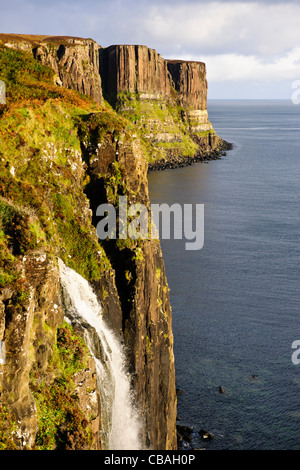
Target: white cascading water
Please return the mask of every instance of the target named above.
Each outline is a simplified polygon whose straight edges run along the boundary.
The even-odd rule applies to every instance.
[[[96,363],[98,384],[101,401],[102,443],[105,450],[141,450],[139,435],[141,422],[136,409],[134,409],[129,377],[124,368],[125,358],[121,344],[113,333],[106,325],[102,317],[101,307],[94,292],[88,282],[81,276],[73,270],[69,268],[59,259],[59,264],[66,320],[71,323],[80,323],[85,333],[85,340]]]

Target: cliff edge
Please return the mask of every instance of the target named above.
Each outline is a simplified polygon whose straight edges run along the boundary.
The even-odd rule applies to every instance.
[[[215,132],[208,118],[207,107],[207,89],[206,68],[203,62],[167,60],[154,50],[145,46],[135,45],[114,45],[107,48],[99,48],[100,62],[100,72],[102,83],[103,96],[117,111],[135,124],[139,132],[150,169],[159,169],[184,165],[208,158],[217,158],[229,146]]]
[[[180,165],[219,155],[224,143],[215,133],[208,119],[206,105],[207,87],[205,65],[200,62],[166,61],[154,50],[144,46],[121,45],[102,48],[91,39],[65,37],[13,35],[0,34],[0,78],[6,85],[6,104],[0,106],[0,345],[0,449],[102,449],[108,429],[102,413],[106,405],[97,384],[95,359],[83,339],[82,329],[66,322],[66,307],[62,298],[58,258],[89,282],[102,306],[103,318],[124,345],[131,386],[143,425],[141,434],[142,448],[157,450],[176,449],[176,396],[171,307],[165,269],[159,241],[116,237],[100,241],[97,235],[97,207],[104,203],[112,205],[120,218],[119,199],[126,196],[128,203],[149,206],[147,175],[149,169]]]
[[[6,104],[1,106],[0,123],[1,154],[0,159],[0,337],[1,344],[0,385],[0,447],[4,449],[38,449],[43,450],[102,449],[108,429],[102,413],[106,406],[97,387],[95,360],[84,343],[81,329],[66,322],[66,307],[62,298],[58,258],[90,282],[101,304],[104,319],[124,344],[132,388],[143,425],[140,438],[144,449],[176,449],[176,397],[171,310],[162,254],[158,240],[99,240],[96,231],[97,219],[95,209],[100,204],[109,202],[118,210],[119,195],[126,196],[129,203],[140,202],[148,206],[147,162],[134,125],[111,109],[100,105],[91,94],[80,94],[75,77],[65,78],[66,88],[59,83],[56,66],[49,67],[50,59],[37,53],[41,47],[34,37],[27,45],[23,37],[14,44],[11,38],[0,45],[0,79],[6,83]],[[90,44],[76,44],[74,50],[73,43],[70,47],[65,44],[65,59],[72,56],[73,66],[69,73],[75,70],[81,49],[90,50]],[[60,45],[55,41],[52,48],[47,41],[47,50],[53,50],[56,62]]]
[[[104,49],[91,39],[61,36],[17,35],[1,34],[0,39],[1,43],[8,47],[29,52],[44,65],[50,66],[55,72],[54,80],[55,84],[74,90],[91,97],[100,104],[104,101],[129,120],[134,123],[142,143],[149,169],[160,169],[186,165],[198,161],[220,157],[231,146],[215,133],[207,112],[207,89],[206,68],[203,62],[164,59],[157,51],[146,46],[136,45],[112,45]]]

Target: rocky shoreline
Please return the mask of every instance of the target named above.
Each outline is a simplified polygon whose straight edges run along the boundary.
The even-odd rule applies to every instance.
[[[233,149],[233,144],[222,140],[221,144],[218,149],[214,149],[202,151],[201,150],[196,154],[192,157],[179,155],[174,153],[169,155],[167,160],[163,159],[148,163],[148,172],[153,171],[161,171],[167,169],[183,168],[184,167],[190,166],[196,163],[203,162],[220,159],[221,157],[226,156],[226,151]]]

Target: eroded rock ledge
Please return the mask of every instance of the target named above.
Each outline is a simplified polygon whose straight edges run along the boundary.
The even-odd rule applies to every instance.
[[[152,162],[148,163],[148,171],[160,171],[168,169],[182,168],[188,166],[190,166],[196,163],[201,163],[219,159],[226,155],[226,151],[232,149],[232,144],[225,141],[221,141],[218,148],[210,150],[205,149],[197,154],[191,157],[186,157],[179,154],[169,155],[167,159],[162,159]]]

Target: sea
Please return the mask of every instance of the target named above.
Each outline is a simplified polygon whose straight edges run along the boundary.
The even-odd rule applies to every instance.
[[[176,383],[178,391],[178,425],[191,427],[190,439],[183,444],[187,449],[228,450],[300,450],[300,366],[293,358],[299,359],[297,343],[300,337],[300,107],[287,100],[210,100],[208,104],[209,119],[218,135],[234,146],[220,159],[183,168],[149,172],[150,203],[204,204],[204,246],[198,250],[186,250],[185,240],[161,240],[170,294],[174,340]],[[203,439],[200,434],[203,430],[210,433],[211,439]]]

